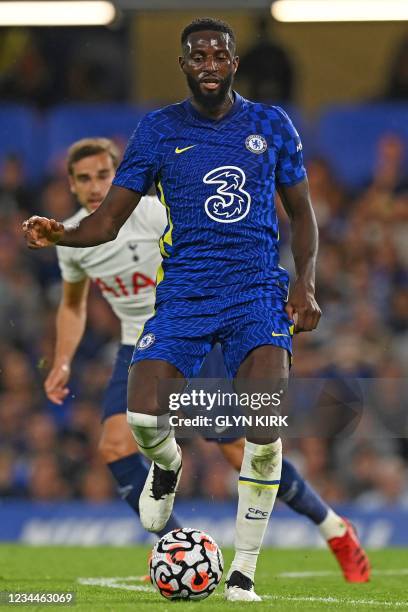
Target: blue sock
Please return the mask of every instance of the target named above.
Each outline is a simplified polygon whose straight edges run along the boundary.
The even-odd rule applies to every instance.
[[[288,460],[283,459],[282,466],[281,480],[277,496],[280,500],[284,502],[293,510],[298,513],[308,517],[316,524],[320,524],[327,517],[328,507],[313,488],[307,483]]]
[[[139,515],[139,500],[148,472],[145,462],[142,455],[138,453],[134,453],[130,455],[107,464],[114,478],[118,484],[118,491],[121,498],[126,501],[133,510]],[[172,513],[166,526],[162,531],[158,533],[160,537],[173,529],[180,528],[180,524]]]

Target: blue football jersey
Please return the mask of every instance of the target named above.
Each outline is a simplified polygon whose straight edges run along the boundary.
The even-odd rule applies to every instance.
[[[113,184],[145,194],[154,181],[161,200],[167,211],[168,225],[160,241],[163,262],[158,272],[156,300],[158,304],[173,297],[229,296],[244,292],[248,297],[270,293],[285,297],[288,289],[288,274],[279,264],[279,230],[274,200],[276,184],[292,186],[305,178],[300,138],[286,113],[279,107],[248,101],[235,93],[235,101],[227,115],[217,121],[206,118],[196,111],[189,100],[168,106],[145,116],[130,139],[122,162],[116,174]]]

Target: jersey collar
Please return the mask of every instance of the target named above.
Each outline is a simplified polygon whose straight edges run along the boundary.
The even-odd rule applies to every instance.
[[[243,98],[233,89],[234,101],[231,107],[226,115],[222,119],[216,120],[209,118],[204,116],[196,110],[192,103],[190,98],[185,101],[185,108],[188,114],[203,123],[211,124],[211,125],[215,126],[223,124],[228,121],[238,113],[241,109],[243,105]]]

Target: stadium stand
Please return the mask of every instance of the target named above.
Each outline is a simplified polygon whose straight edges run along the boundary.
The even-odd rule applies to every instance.
[[[73,141],[83,137],[102,134],[124,144],[132,133],[141,117],[150,109],[122,104],[67,104],[58,106],[41,115],[28,108],[15,105],[0,106],[0,159],[11,152],[20,155],[25,164],[29,178],[39,178],[52,171],[64,155],[67,147]],[[297,108],[290,105],[285,107],[301,135],[308,157],[321,156],[329,162],[336,175],[348,188],[361,188],[371,180],[374,170],[376,145],[383,134],[397,135],[407,147],[408,140],[408,106],[403,103],[383,103],[354,106],[347,105],[328,107],[315,122],[308,120]],[[408,158],[405,154],[404,162],[406,171],[408,166]]]
[[[91,292],[87,332],[78,355],[71,383],[71,395],[62,410],[46,402],[41,385],[50,364],[56,304],[60,286],[54,250],[35,253],[26,250],[20,234],[20,222],[33,210],[67,218],[75,209],[66,181],[58,172],[45,178],[44,159],[58,159],[73,140],[90,134],[117,135],[125,142],[143,111],[123,106],[123,113],[113,113],[107,108],[68,106],[55,108],[44,118],[39,139],[37,115],[20,107],[0,107],[0,158],[15,152],[24,162],[28,172],[17,177],[12,186],[7,182],[4,163],[0,174],[0,318],[4,322],[0,345],[0,496],[45,502],[65,500],[110,501],[116,493],[97,455],[101,395],[110,370],[114,342],[118,334],[117,322],[95,289]],[[408,107],[397,105],[367,107],[330,109],[317,124],[316,155],[308,160],[309,181],[320,228],[321,242],[317,282],[319,302],[324,314],[318,332],[298,336],[295,341],[295,376],[336,376],[402,378],[408,374],[408,256],[406,234],[408,223],[408,193],[404,163],[408,138]],[[402,394],[393,394],[386,381],[377,388],[382,411],[376,421],[370,421],[366,439],[335,440],[323,439],[287,440],[286,451],[330,503],[354,502],[361,508],[399,508],[408,506],[408,487],[404,474],[408,461],[408,444],[397,433],[407,431],[408,419]],[[235,476],[224,463],[215,446],[196,441],[185,452],[181,497],[205,497],[223,501],[233,496]],[[281,211],[282,254],[284,265],[289,265],[288,223]],[[43,178],[34,190],[31,186],[34,176]],[[211,477],[200,478],[203,464]]]

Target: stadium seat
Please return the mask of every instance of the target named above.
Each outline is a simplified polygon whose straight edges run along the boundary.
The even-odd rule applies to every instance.
[[[41,131],[41,123],[40,118],[32,108],[18,105],[6,104],[1,104],[0,109],[0,161],[6,156],[10,154],[16,154],[22,159],[28,179],[34,180],[40,176],[43,170],[45,150],[44,145],[44,138]]]
[[[346,105],[330,107],[321,117],[317,125],[314,152],[326,158],[332,165],[338,177],[350,187],[355,188],[359,187],[370,179],[374,167],[376,155],[376,146],[381,136],[388,133],[397,134],[408,146],[408,104],[376,104],[357,106]]]
[[[100,136],[112,138],[125,144],[141,118],[148,110],[126,105],[118,104],[98,105],[71,104],[58,106],[50,110],[47,120],[47,148],[48,170],[54,166],[65,155],[67,147],[75,141],[82,138]]]

